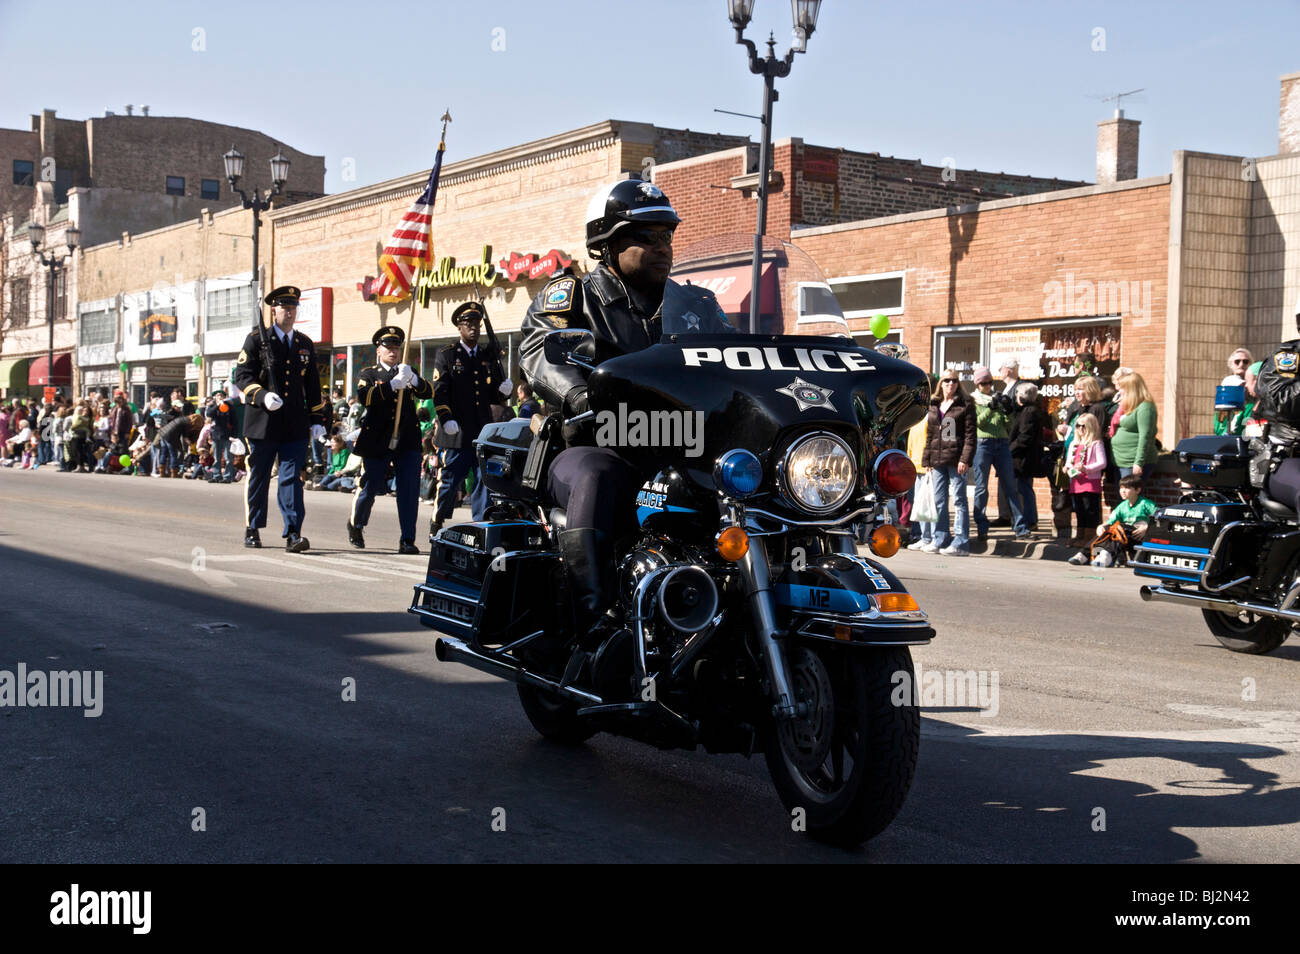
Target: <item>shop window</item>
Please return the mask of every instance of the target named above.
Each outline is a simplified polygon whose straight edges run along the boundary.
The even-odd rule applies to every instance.
[[[112,310],[87,311],[81,315],[78,328],[78,342],[80,346],[88,346],[114,343],[116,339],[116,313]]]
[[[904,310],[904,272],[899,271],[828,279],[829,283],[846,318],[867,317],[879,314],[900,315]]]
[[[12,327],[21,327],[27,325],[30,317],[30,292],[29,279],[16,279],[10,282],[9,311]]]
[[[976,330],[950,331],[938,332],[935,351],[937,358],[934,369],[936,374],[946,370],[956,370],[965,390],[970,391],[973,387],[973,371],[976,365],[983,363],[982,358],[983,332],[981,328]]]
[[[13,174],[12,181],[14,185],[25,186],[34,186],[34,163],[29,160],[23,160],[15,159],[13,162]]]
[[[241,327],[246,325],[252,327],[254,316],[257,312],[253,296],[252,285],[241,285],[235,287],[210,291],[206,295],[206,327],[208,331],[215,331]]]
[[[185,195],[185,178],[176,176],[165,176],[165,190],[167,195],[181,196]]]
[[[220,198],[219,180],[205,178],[201,180],[201,198],[208,200],[216,200]]]

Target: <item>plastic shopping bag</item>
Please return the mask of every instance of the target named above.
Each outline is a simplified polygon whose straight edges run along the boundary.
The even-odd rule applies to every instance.
[[[910,517],[911,521],[921,523],[937,523],[937,510],[934,497],[932,483],[933,471],[918,479],[915,485],[912,512]]]

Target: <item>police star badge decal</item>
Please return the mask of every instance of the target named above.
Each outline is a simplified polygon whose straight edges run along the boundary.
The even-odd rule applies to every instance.
[[[783,388],[777,389],[777,393],[791,397],[795,400],[801,412],[814,407],[826,408],[832,410],[836,410],[828,398],[835,392],[831,389],[817,386],[804,381],[800,378],[796,377],[792,383]]]

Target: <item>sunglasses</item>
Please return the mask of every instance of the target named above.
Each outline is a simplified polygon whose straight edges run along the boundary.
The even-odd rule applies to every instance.
[[[956,384],[958,383],[957,379],[953,378],[945,378],[940,381],[941,384]]]
[[[1231,364],[1238,365],[1245,365],[1249,363],[1246,359],[1234,359]]]
[[[625,234],[634,242],[641,245],[671,247],[673,242],[673,230],[658,231],[647,229],[628,230]]]

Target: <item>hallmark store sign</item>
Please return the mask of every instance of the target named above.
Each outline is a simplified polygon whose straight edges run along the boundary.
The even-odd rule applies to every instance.
[[[433,290],[465,286],[476,286],[481,290],[493,287],[499,280],[509,283],[549,278],[572,264],[572,259],[556,248],[544,254],[512,252],[506,257],[493,264],[490,245],[484,245],[477,261],[470,264],[458,264],[453,256],[441,258],[435,268],[422,267],[417,274],[414,286],[414,293],[418,302],[426,307]]]

